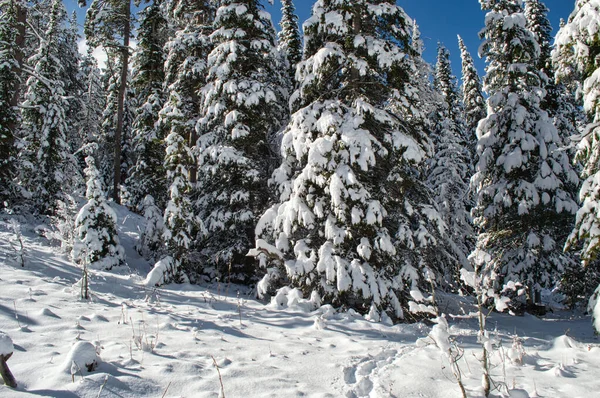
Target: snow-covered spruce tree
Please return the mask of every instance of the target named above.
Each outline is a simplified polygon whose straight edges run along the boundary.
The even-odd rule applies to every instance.
[[[94,142],[100,142],[100,136],[103,111],[106,105],[106,97],[102,79],[102,75],[101,71],[98,67],[97,61],[92,54],[92,50],[88,48],[87,52],[82,58],[80,65],[80,73],[82,77],[82,107],[78,118],[80,131],[79,134],[82,140],[82,146]],[[83,164],[85,164],[85,159],[82,158]]]
[[[166,137],[166,153],[164,166],[167,171],[167,180],[171,182],[169,193],[169,199],[164,214],[164,228],[163,239],[166,243],[166,252],[172,258],[168,260],[169,266],[163,273],[162,281],[165,283],[182,282],[185,276],[190,274],[191,261],[189,249],[198,232],[198,224],[194,215],[190,198],[192,191],[188,169],[194,165],[194,157],[185,140],[175,129]]]
[[[578,0],[567,22],[559,31],[556,37],[553,59],[558,81],[565,84],[583,100],[583,108],[587,117],[586,124],[582,127],[577,148],[577,159],[583,166],[581,176],[584,180],[579,193],[579,199],[582,204],[577,213],[575,228],[569,237],[567,248],[581,249],[580,253],[583,264],[586,268],[582,274],[592,277],[597,277],[598,261],[598,254],[600,247],[600,174],[600,67],[597,60],[600,53],[600,0]],[[596,317],[596,328],[600,332],[600,325]],[[590,305],[598,302],[594,300],[590,300]],[[596,305],[595,314],[600,306]]]
[[[11,184],[13,167],[16,158],[14,145],[16,128],[19,120],[18,106],[21,83],[21,70],[23,58],[22,49],[25,29],[24,20],[26,12],[24,3],[12,0],[1,0],[0,5],[0,208],[4,208],[4,203],[9,197],[9,188]]]
[[[482,91],[482,84],[472,57],[460,36],[458,36],[458,40],[462,64],[462,100],[464,112],[464,118],[466,125],[467,131],[471,136],[466,140],[473,145],[468,145],[474,155],[476,151],[475,148],[477,140],[476,135],[477,126],[480,120],[486,117],[486,106]]]
[[[21,184],[31,197],[30,204],[34,212],[45,215],[52,215],[55,209],[56,201],[62,198],[63,187],[71,185],[66,172],[72,160],[66,139],[67,125],[65,113],[67,102],[64,96],[64,83],[60,78],[62,71],[62,65],[60,61],[60,42],[65,39],[61,36],[62,28],[66,21],[66,11],[61,0],[53,0],[48,28],[35,53],[28,61],[32,71],[26,83],[26,91],[22,105],[22,129],[23,133],[20,155],[22,172],[19,178]]]
[[[87,182],[86,196],[88,200],[78,213],[75,222],[76,239],[73,251],[73,257],[76,262],[92,269],[107,270],[124,264],[124,249],[119,243],[116,226],[117,216],[106,200],[100,176],[92,156],[87,156],[86,161],[87,167],[85,171]]]
[[[527,20],[527,25],[534,35],[540,47],[540,54],[537,66],[548,78],[544,83],[546,94],[542,102],[542,109],[546,110],[554,120],[554,124],[559,131],[559,135],[566,141],[577,134],[577,123],[584,118],[575,103],[573,94],[569,92],[564,84],[555,82],[555,68],[553,64],[551,44],[553,40],[552,31],[552,27],[548,18],[548,9],[542,1],[538,0],[527,0],[525,8],[525,13]]]
[[[138,43],[132,60],[132,87],[137,98],[136,102],[138,105],[132,131],[133,141],[133,156],[135,163],[130,171],[126,182],[127,202],[130,207],[137,210],[142,210],[144,198],[147,194],[151,193],[157,205],[163,209],[166,202],[167,190],[163,165],[165,148],[163,130],[158,127],[158,115],[165,101],[163,91],[165,54],[163,49],[167,40],[166,33],[167,23],[160,6],[160,2],[156,0],[139,13]]]
[[[295,73],[297,64],[302,60],[302,41],[298,24],[298,17],[292,0],[281,0],[281,9],[282,17],[280,23],[281,30],[278,34],[279,43],[278,48],[284,55],[287,61],[289,69],[289,80],[294,83],[295,79]]]
[[[115,153],[119,152],[120,179],[117,185],[120,190],[125,181],[129,170],[129,166],[132,162],[131,133],[135,116],[134,112],[136,108],[134,93],[128,81],[123,104],[121,104],[121,77],[120,57],[108,52],[107,65],[103,75],[105,82],[105,90],[106,96],[105,107],[102,112],[101,129],[98,139],[99,149],[97,156],[99,160],[99,169],[105,187],[113,187],[111,193],[115,188]],[[120,133],[116,134],[120,123],[121,125]],[[114,193],[110,196],[115,200]],[[123,112],[119,112],[122,105]],[[117,135],[121,136],[117,142]],[[121,196],[119,193],[119,201]]]
[[[553,286],[558,280],[564,268],[573,259],[561,251],[578,206],[571,195],[572,187],[578,180],[565,152],[561,150],[563,142],[547,113],[541,109],[541,102],[545,93],[542,85],[546,77],[537,68],[539,48],[534,36],[527,28],[521,0],[480,0],[483,9],[487,11],[485,27],[481,34],[484,41],[481,47],[481,55],[486,57],[485,90],[489,93],[487,117],[479,123],[477,149],[479,158],[471,184],[476,193],[476,206],[473,210],[474,220],[480,231],[472,257],[483,278],[487,278],[498,293],[508,281],[517,282],[528,288],[528,304],[534,303],[535,295],[541,288]]]
[[[208,36],[212,31],[212,24],[214,17],[212,2],[207,0],[190,2],[182,0],[166,3],[169,22],[174,32],[165,47],[167,55],[164,69],[165,75],[166,101],[159,115],[159,127],[165,136],[175,131],[183,138],[190,149],[196,145],[197,135],[195,127],[199,116],[199,91],[204,86],[206,73],[206,59],[211,47],[210,40]],[[195,185],[197,177],[197,169],[195,163],[187,167],[191,184]]]
[[[468,256],[474,247],[474,233],[469,212],[471,206],[469,192],[469,179],[472,173],[470,153],[465,144],[465,125],[457,88],[456,79],[452,74],[449,51],[440,44],[438,48],[438,54],[435,72],[434,87],[441,97],[438,109],[431,117],[434,123],[431,138],[435,147],[435,154],[428,162],[427,183],[434,193],[435,201],[448,230],[448,242],[454,261],[450,262],[444,270],[446,280],[450,285],[458,282],[460,277],[459,270],[464,267],[468,266]]]
[[[242,282],[248,281],[255,270],[252,259],[245,256],[255,243],[254,228],[258,219],[268,206],[269,194],[267,182],[274,158],[278,159],[269,144],[283,121],[288,119],[287,94],[284,84],[284,72],[276,48],[276,37],[270,17],[258,0],[222,0],[216,12],[215,25],[211,38],[214,48],[208,57],[207,83],[201,91],[201,118],[196,126],[199,134],[197,147],[199,172],[198,177],[198,199],[195,204],[207,233],[199,243],[202,259],[198,273],[204,273],[213,278]]]
[[[62,72],[60,78],[64,83],[64,90],[67,101],[67,106],[65,109],[65,115],[67,122],[67,142],[72,154],[81,148],[83,143],[82,131],[79,118],[82,114],[82,110],[84,107],[82,95],[85,89],[83,85],[85,78],[80,72],[80,64],[82,60],[82,56],[78,50],[78,42],[80,39],[79,28],[77,22],[77,16],[74,11],[67,23],[63,27],[62,39],[60,45],[60,53],[59,57],[62,65]]]
[[[394,319],[412,319],[408,309],[421,310],[426,309],[411,301],[411,294],[420,297],[419,288],[429,289],[429,280],[436,279],[435,263],[430,263],[430,252],[436,244],[444,224],[431,202],[430,192],[420,181],[424,158],[430,149],[425,133],[390,112],[412,102],[404,96],[409,91],[418,96],[417,87],[407,87],[409,77],[417,74],[413,56],[418,55],[411,46],[412,21],[401,8],[388,1],[319,0],[314,5],[311,18],[305,23],[305,58],[298,66],[299,88],[292,98],[298,109],[284,133],[282,147],[283,163],[271,178],[279,194],[279,202],[264,214],[256,229],[258,237],[255,254],[268,273],[258,285],[258,292],[262,297],[282,285],[290,285],[300,289],[315,302],[330,303],[370,314],[375,319],[386,314]],[[433,223],[438,229],[428,229]]]
[[[140,235],[140,239],[136,244],[136,249],[140,255],[149,260],[156,261],[165,249],[163,242],[164,226],[164,216],[162,211],[156,206],[152,195],[147,195],[143,201],[143,212],[146,223],[144,229]]]
[[[111,52],[113,56],[119,60],[113,64],[119,68],[111,74],[118,78],[116,93],[116,107],[113,143],[114,147],[112,189],[112,198],[116,203],[120,203],[120,186],[122,182],[121,176],[122,144],[126,115],[126,106],[129,71],[130,39],[132,34],[131,0],[92,0],[86,14],[86,19],[84,27],[84,31],[88,45],[93,48],[103,46],[107,52]],[[78,0],[80,6],[85,6],[88,0]]]

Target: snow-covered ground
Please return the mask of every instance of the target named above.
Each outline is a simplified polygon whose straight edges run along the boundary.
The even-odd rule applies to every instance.
[[[44,396],[51,397],[222,397],[220,375],[225,397],[444,397],[460,397],[460,391],[453,378],[447,360],[427,336],[432,328],[423,324],[393,326],[371,322],[352,312],[339,314],[326,306],[314,312],[304,311],[301,303],[280,308],[254,300],[249,293],[230,286],[203,287],[186,285],[173,285],[159,289],[148,289],[142,283],[150,267],[132,248],[143,219],[118,207],[120,239],[126,251],[129,268],[113,272],[96,272],[91,275],[92,301],[79,300],[80,270],[46,240],[24,225],[25,267],[20,267],[8,242],[15,236],[6,221],[0,221],[0,330],[10,336],[14,345],[14,354],[7,363],[19,384],[16,390],[0,385],[0,398]],[[492,372],[494,381],[510,390],[513,397],[594,397],[600,395],[600,341],[594,336],[589,318],[566,313],[556,313],[543,319],[492,314],[487,323],[495,343]],[[477,323],[467,299],[447,297],[441,309],[462,308],[463,316],[449,318],[451,332],[465,352],[459,363],[469,396],[480,396],[481,373],[477,358],[479,351],[476,339]],[[99,364],[91,373],[87,371],[86,364],[95,361]]]

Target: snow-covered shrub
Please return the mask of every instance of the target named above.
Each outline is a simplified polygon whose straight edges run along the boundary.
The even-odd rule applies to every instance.
[[[162,211],[155,205],[153,195],[148,195],[144,198],[143,203],[144,217],[146,222],[144,230],[140,233],[140,238],[136,245],[136,249],[140,255],[149,260],[155,259],[160,255],[161,249],[164,249],[163,237],[164,229],[164,221]]]
[[[167,256],[157,262],[147,276],[144,282],[144,286],[150,287],[161,286],[168,283],[181,281],[182,277],[180,268],[173,257]]]
[[[75,222],[76,240],[73,252],[73,257],[75,261],[95,269],[109,270],[114,267],[124,265],[124,249],[119,243],[116,226],[117,218],[116,214],[107,202],[104,196],[99,174],[95,166],[93,157],[87,156],[86,161],[87,167],[85,171],[87,178],[87,187],[86,196],[88,201],[81,209],[77,215]]]

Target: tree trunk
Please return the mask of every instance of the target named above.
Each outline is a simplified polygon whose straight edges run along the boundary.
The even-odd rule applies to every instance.
[[[121,163],[122,145],[124,118],[124,106],[127,89],[128,65],[129,59],[130,23],[131,6],[129,0],[126,0],[126,4],[123,9],[124,14],[123,42],[121,60],[121,74],[119,90],[117,117],[117,125],[114,138],[115,142],[114,157],[113,199],[115,203],[120,204]]]
[[[17,10],[17,25],[16,30],[17,32],[16,43],[18,50],[14,55],[18,65],[16,72],[17,76],[21,76],[24,54],[23,50],[25,45],[27,9],[25,5],[22,4],[22,0],[15,0],[14,4]],[[15,82],[14,90],[10,99],[10,106],[15,109],[19,104],[21,88],[21,80],[17,79]],[[8,127],[13,134],[13,137],[17,126],[15,125],[16,121],[14,121]]]
[[[13,375],[8,367],[6,363],[13,353],[6,355],[0,355],[0,375],[6,385],[12,388],[17,388],[17,383]]]

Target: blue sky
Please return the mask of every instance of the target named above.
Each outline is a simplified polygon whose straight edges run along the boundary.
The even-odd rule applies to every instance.
[[[457,41],[457,34],[461,35],[473,57],[481,74],[484,73],[485,62],[476,55],[481,42],[478,37],[478,33],[483,27],[485,13],[481,11],[479,0],[399,0],[398,4],[404,9],[411,18],[415,19],[420,27],[425,47],[425,59],[431,63],[435,63],[438,42],[442,42],[449,50],[452,56],[451,60],[455,74],[460,77],[460,56]],[[569,15],[574,8],[575,0],[546,0],[545,4],[550,10],[549,18],[556,32],[561,18],[568,19]],[[301,23],[309,17],[311,8],[315,1],[311,0],[293,0]],[[280,0],[274,0],[274,6],[269,5],[267,0],[263,0],[266,8],[272,15],[273,23],[278,24],[280,17]]]

